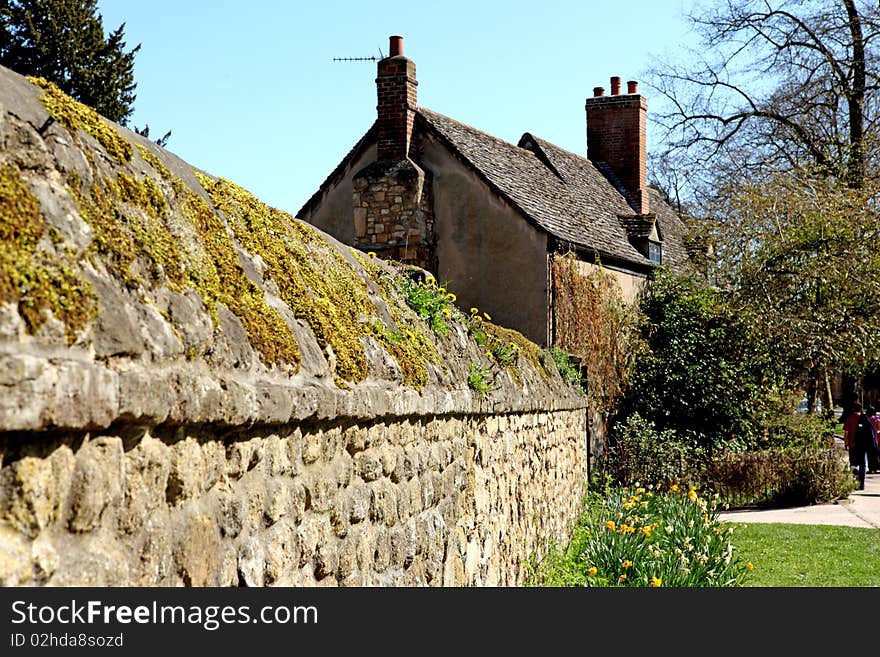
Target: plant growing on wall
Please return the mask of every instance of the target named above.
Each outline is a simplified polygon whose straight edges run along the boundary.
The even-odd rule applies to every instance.
[[[582,367],[586,368],[588,383],[588,393],[595,404],[605,411],[613,410],[626,387],[636,356],[643,349],[638,330],[638,311],[624,301],[618,285],[609,272],[599,265],[585,271],[582,263],[569,253],[554,258],[552,262],[552,281],[555,303],[554,312],[555,328],[554,345],[580,358]]]

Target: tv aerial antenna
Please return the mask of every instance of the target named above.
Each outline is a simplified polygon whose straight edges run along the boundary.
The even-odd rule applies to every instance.
[[[385,58],[384,54],[382,52],[381,48],[378,48],[379,53],[379,57],[374,56],[358,57],[334,57],[332,61],[336,62],[337,61],[378,61]]]

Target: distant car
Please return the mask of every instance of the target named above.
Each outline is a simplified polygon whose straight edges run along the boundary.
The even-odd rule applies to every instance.
[[[797,407],[797,413],[802,415],[807,413],[808,407],[808,399],[805,397],[800,400],[800,401]],[[822,412],[822,408],[821,401],[817,399],[815,403],[816,404],[815,411],[816,414],[820,414]]]

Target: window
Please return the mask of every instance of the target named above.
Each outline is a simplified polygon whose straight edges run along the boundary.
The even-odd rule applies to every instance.
[[[648,246],[648,256],[650,260],[654,263],[658,265],[662,264],[662,247],[660,243],[649,239]]]

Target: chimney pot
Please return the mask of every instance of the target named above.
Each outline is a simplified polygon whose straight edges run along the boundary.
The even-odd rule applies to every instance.
[[[401,36],[395,35],[390,37],[390,55],[391,57],[403,55],[403,37]]]
[[[634,80],[627,81],[628,94],[638,94],[638,82]]]
[[[594,97],[600,97],[604,95],[604,88],[598,86],[593,88],[593,91]]]
[[[621,78],[618,76],[613,76],[610,78],[611,88],[611,95],[615,96],[620,94],[620,86]]]

